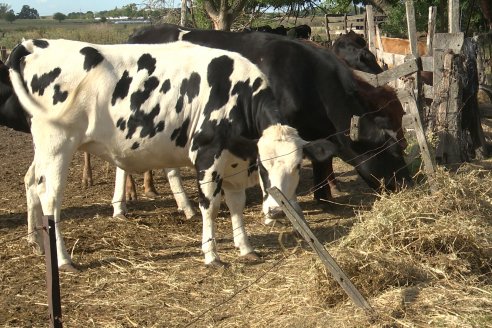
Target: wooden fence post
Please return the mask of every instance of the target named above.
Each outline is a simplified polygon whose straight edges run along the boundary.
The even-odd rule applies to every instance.
[[[46,269],[47,292],[48,296],[48,303],[50,327],[55,328],[61,328],[62,324],[61,303],[60,296],[59,275],[57,259],[57,252],[54,216],[48,215],[43,217],[43,223]]]
[[[427,46],[427,50],[426,55],[428,56],[432,56],[433,52],[433,40],[435,32],[436,22],[436,18],[437,8],[436,6],[433,6],[429,7],[428,28],[426,44]]]
[[[283,194],[275,187],[268,189],[268,193],[273,197],[282,208],[284,212],[295,228],[302,236],[317,254],[335,279],[355,304],[365,310],[368,314],[373,315],[374,311],[370,305],[352,283],[347,275],[342,270],[312,232],[302,214],[295,210],[294,208]]]
[[[327,40],[331,47],[331,40],[329,24],[328,14],[325,14],[325,31],[327,36]]]
[[[459,0],[448,0],[448,29],[449,33],[457,33],[461,31],[460,28],[460,17]]]
[[[374,39],[375,41],[375,37],[374,18],[373,9],[371,5],[367,5],[369,6],[366,6],[367,28],[368,41],[369,49],[372,53],[376,53],[375,44]]]

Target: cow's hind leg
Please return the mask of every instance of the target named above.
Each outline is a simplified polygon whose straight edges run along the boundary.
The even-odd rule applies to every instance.
[[[47,140],[35,140],[36,147],[35,158],[35,177],[34,181],[42,209],[44,215],[54,215],[58,266],[62,270],[75,272],[79,272],[74,266],[71,258],[66,249],[64,241],[62,236],[60,224],[60,213],[64,190],[67,182],[69,164],[75,152],[75,147],[71,144],[63,143],[64,138],[59,137],[56,141],[51,139]]]
[[[154,183],[153,176],[153,172],[150,170],[144,173],[144,192],[145,196],[149,198],[154,199],[158,196],[158,192],[156,190]]]
[[[82,183],[83,187],[86,187],[93,186],[92,170],[90,158],[90,154],[86,152],[84,152],[84,163],[82,179]]]
[[[232,227],[233,238],[235,247],[239,249],[240,255],[244,261],[251,262],[256,262],[260,261],[260,257],[254,251],[249,242],[249,241],[244,224],[243,215],[246,199],[245,190],[235,191],[225,189],[224,191],[226,203],[231,213]]]

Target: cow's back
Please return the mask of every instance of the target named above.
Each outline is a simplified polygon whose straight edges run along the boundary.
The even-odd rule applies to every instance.
[[[189,154],[192,143],[192,136],[200,134],[204,122],[219,122],[229,117],[231,110],[251,106],[253,96],[268,87],[266,80],[258,68],[237,53],[203,47],[186,42],[152,45],[97,45],[65,40],[30,40],[21,44],[28,53],[21,73],[33,102],[40,105],[46,111],[40,114],[25,101],[27,111],[33,111],[33,120],[51,120],[63,125],[82,140],[81,148],[113,161],[123,168],[130,167],[134,171],[144,170],[150,163],[138,163],[141,157],[153,162],[150,167],[168,167],[190,165]],[[243,134],[245,125],[234,123],[234,133]],[[239,122],[243,118],[235,117]],[[161,152],[165,148],[170,152]]]

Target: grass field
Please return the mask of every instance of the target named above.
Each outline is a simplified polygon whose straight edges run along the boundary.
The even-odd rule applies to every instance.
[[[125,42],[133,31],[143,26],[138,24],[122,24],[98,23],[94,21],[84,20],[67,20],[60,22],[49,19],[40,19],[36,20],[16,20],[12,24],[0,19],[0,45],[10,50],[24,38],[53,38],[51,39],[61,38],[87,42],[105,44],[120,43]]]

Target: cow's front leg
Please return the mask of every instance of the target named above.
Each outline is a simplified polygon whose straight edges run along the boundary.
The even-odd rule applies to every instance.
[[[126,188],[127,172],[117,167],[116,170],[114,193],[112,201],[113,211],[113,217],[118,218],[126,218],[125,215],[127,214],[126,201]]]
[[[227,205],[231,214],[233,239],[235,247],[239,249],[240,255],[245,261],[252,262],[258,262],[260,259],[257,253],[255,253],[249,242],[249,241],[244,224],[243,215],[246,199],[245,190],[235,191],[224,189],[225,199]]]
[[[332,160],[324,162],[312,162],[313,174],[314,194],[314,198],[319,201],[326,200],[332,200],[333,198],[331,192],[330,187],[334,189],[334,191],[338,191],[337,183],[335,177],[333,170]]]
[[[175,199],[179,210],[183,211],[187,219],[193,219],[197,214],[185,192],[182,182],[179,169],[177,168],[170,169],[165,169],[166,174],[169,182],[170,188],[173,193]]]
[[[203,170],[201,171],[197,169],[198,175],[199,205],[202,216],[202,250],[204,254],[205,261],[205,265],[209,266],[220,267],[226,266],[226,263],[222,262],[219,257],[216,248],[216,241],[215,237],[216,231],[215,221],[220,205],[220,197],[222,178],[215,170],[212,174],[211,170]]]
[[[33,247],[34,252],[37,254],[44,254],[44,243],[42,233],[39,231],[42,227],[42,214],[43,216],[40,200],[37,193],[35,181],[35,164],[33,161],[27,172],[24,179],[26,192],[27,206],[28,233],[27,238],[28,244]]]

